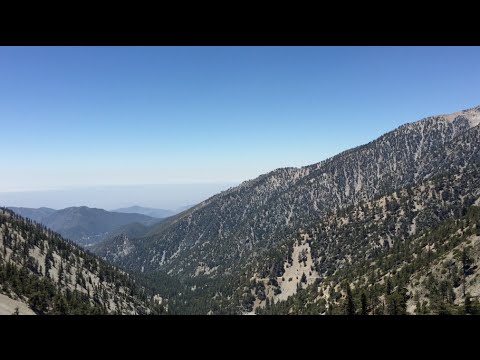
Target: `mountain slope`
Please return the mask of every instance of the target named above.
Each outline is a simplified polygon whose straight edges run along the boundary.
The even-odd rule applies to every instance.
[[[139,223],[143,225],[153,225],[161,220],[141,214],[131,214],[110,212],[102,209],[83,207],[71,207],[55,211],[45,211],[45,208],[36,209],[22,208],[10,208],[14,211],[17,210],[19,214],[38,222],[58,232],[63,236],[74,241],[79,244],[86,246],[97,243],[110,235],[110,233],[122,226],[133,223]]]
[[[120,238],[107,244],[97,253],[131,270],[147,272],[165,271],[183,278],[195,277],[200,272],[213,278],[219,274],[228,274],[243,266],[274,246],[327,214],[374,198],[431,178],[441,173],[457,171],[479,161],[479,137],[480,106],[472,109],[449,115],[433,116],[414,123],[404,125],[368,144],[349,150],[329,159],[307,167],[278,169],[223,192],[178,215],[165,220],[146,236],[138,239],[129,239],[127,252]]]
[[[110,251],[110,247],[113,244],[118,244],[119,248],[113,253],[116,254],[118,250],[121,255],[128,253],[129,247],[130,239],[135,238],[140,238],[146,235],[150,231],[152,231],[152,227],[149,227],[139,223],[132,223],[120,227],[110,232],[108,236],[105,237],[105,239],[93,245],[88,249],[95,253],[101,253],[106,250],[106,251]],[[160,220],[159,225],[162,221]],[[153,225],[153,230],[155,227]]]
[[[95,256],[84,251],[77,246],[48,229],[21,217],[6,208],[0,208],[0,293],[3,295],[0,300],[8,310],[8,301],[26,304],[35,314],[139,314],[158,313],[162,311],[159,303],[147,299],[144,289],[137,285],[132,277],[108,264]]]
[[[335,273],[309,285],[303,284],[298,287],[295,294],[283,302],[267,301],[266,307],[259,306],[257,312],[263,314],[360,314],[364,315],[379,314],[399,315],[406,314],[480,314],[480,219],[480,207],[472,206],[466,208],[466,214],[445,220],[434,227],[396,243],[392,248],[371,259],[361,262],[353,262]]]
[[[327,305],[322,299],[317,307],[308,306],[297,309],[306,298],[303,289],[310,287],[308,301],[313,302],[323,291],[327,293],[335,290],[318,290],[334,281],[339,286],[349,279],[360,276],[357,269],[376,262],[382,263],[383,272],[393,271],[397,265],[391,258],[405,249],[404,244],[422,236],[422,232],[434,231],[444,223],[463,217],[474,204],[480,205],[480,162],[457,172],[441,175],[417,184],[374,199],[330,213],[315,222],[288,235],[278,243],[228,274],[211,278],[206,264],[199,268],[195,276],[184,280],[185,288],[179,287],[177,292],[182,294],[173,297],[169,303],[170,308],[181,313],[215,311],[219,313],[251,313],[255,310],[260,311],[268,304],[277,303],[268,313],[286,313],[290,311],[301,313],[324,313]],[[472,286],[479,283],[480,278],[471,277]],[[410,258],[421,252],[411,248]],[[332,295],[336,298],[342,294],[337,289]],[[342,302],[334,302],[332,307],[341,306]],[[194,286],[195,292],[187,291]],[[462,296],[457,296],[458,301],[462,301]],[[381,260],[390,257],[390,260]]]
[[[292,279],[294,287],[289,295],[295,295],[299,290],[297,286],[304,288],[314,280],[319,284],[327,284],[335,278],[336,283],[340,283],[358,275],[356,268],[372,266],[367,264],[381,263],[386,256],[400,256],[406,242],[414,242],[420,239],[422,233],[434,231],[443,224],[462,217],[470,210],[473,204],[480,204],[480,163],[454,174],[446,174],[366,203],[343,209],[324,218],[308,228],[300,229],[298,235],[284,244],[274,256],[267,255],[259,260],[250,274],[260,281],[265,281],[271,278],[275,278],[279,288],[283,289],[287,270],[291,265],[294,249],[305,244],[308,256],[312,258],[311,267],[300,266],[299,275],[305,274],[308,280],[304,284],[300,284],[300,277]],[[410,256],[417,256],[421,251],[411,248]],[[391,270],[395,265],[391,261],[386,263],[385,269]],[[271,302],[278,302],[280,296],[270,296]],[[262,307],[265,305],[264,298],[255,305]],[[271,292],[276,289],[269,287]],[[313,279],[312,272],[316,274]]]
[[[57,211],[57,210],[52,209],[44,207],[39,208],[35,209],[35,208],[13,207],[9,207],[9,210],[10,209],[16,213],[26,218],[28,218],[36,222],[41,223],[43,219]]]
[[[112,210],[112,212],[122,213],[137,214],[141,214],[149,216],[155,218],[165,218],[171,216],[175,214],[173,211],[162,209],[149,208],[137,206],[131,206],[131,207]]]

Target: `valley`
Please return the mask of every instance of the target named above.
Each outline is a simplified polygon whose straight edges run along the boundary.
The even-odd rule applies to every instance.
[[[13,208],[3,210],[3,263],[6,271],[26,271],[31,276],[49,279],[59,294],[75,299],[103,294],[103,302],[92,304],[92,311],[104,313],[229,314],[392,314],[459,314],[480,312],[479,232],[480,224],[480,106],[452,114],[433,116],[403,125],[367,144],[348,150],[321,162],[300,168],[280,168],[221,192],[179,213],[136,207],[115,212],[81,207],[60,210]],[[63,308],[54,300],[39,307],[31,290],[20,291],[17,285],[10,284],[2,291],[10,300],[26,304],[37,313],[61,312]],[[50,238],[60,249],[64,248],[60,235],[93,252],[86,255],[72,244],[67,245],[77,254],[75,260],[64,250],[51,250]],[[96,265],[85,268],[84,256]],[[10,210],[45,226],[18,217]],[[118,287],[117,277],[124,283],[123,292]]]

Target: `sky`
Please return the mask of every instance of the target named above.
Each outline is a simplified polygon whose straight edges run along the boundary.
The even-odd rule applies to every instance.
[[[195,205],[215,194],[233,187],[236,183],[206,183],[204,184],[170,184],[148,185],[115,185],[69,188],[64,188],[49,190],[6,192],[0,193],[0,200],[1,206],[32,207],[47,207],[55,209],[61,209],[72,206],[85,206],[111,210],[138,205],[151,208],[158,208],[176,211],[183,207]]]
[[[368,142],[400,125],[432,115],[453,112],[479,105],[480,47],[0,47],[0,136],[3,154],[0,181],[0,203],[5,202],[5,195],[26,191],[74,191],[95,187],[162,185],[212,185],[212,193],[280,167],[298,167],[318,162],[349,148]],[[45,198],[30,206],[44,206]],[[136,202],[125,198],[117,202]]]

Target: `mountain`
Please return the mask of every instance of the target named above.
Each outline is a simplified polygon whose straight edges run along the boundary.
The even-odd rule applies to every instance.
[[[256,279],[255,285],[248,287],[252,289],[250,308],[258,307],[257,313],[264,314],[360,314],[364,315],[385,314],[392,315],[415,314],[480,314],[479,292],[480,276],[480,206],[470,206],[464,216],[452,218],[439,223],[436,227],[430,228],[406,239],[391,238],[396,242],[394,246],[365,261],[346,263],[343,268],[324,278],[320,276],[313,281],[306,275],[304,283],[294,277],[294,290],[286,301],[278,301],[281,295],[275,295],[274,290],[287,286],[272,287],[265,279]],[[310,269],[301,267],[299,274],[309,274]],[[312,238],[311,243],[316,243]]]
[[[141,214],[149,216],[155,218],[163,218],[171,216],[175,214],[175,212],[169,210],[161,209],[149,208],[137,206],[131,206],[131,207],[112,210],[112,212],[136,214]]]
[[[92,245],[89,249],[90,251],[95,252],[102,253],[105,245],[103,244],[121,243],[122,246],[128,244],[130,238],[139,238],[145,236],[150,230],[151,232],[151,227],[138,223],[132,223],[120,227],[110,232],[103,240]]]
[[[32,208],[16,207],[9,207],[11,210],[18,214],[20,214],[24,217],[28,218],[37,222],[42,222],[42,219],[45,218],[55,212],[56,210],[49,208],[43,207],[36,209]]]
[[[111,212],[102,209],[83,207],[71,207],[60,210],[52,211],[45,211],[44,208],[37,209],[19,208],[9,208],[23,216],[38,222],[59,233],[64,237],[72,240],[80,245],[87,246],[97,243],[108,237],[110,233],[120,227],[128,224],[137,223],[144,225],[152,225],[158,222],[159,219],[140,214],[130,214]]]
[[[89,253],[47,228],[22,217],[5,208],[0,208],[0,314],[10,314],[16,312],[23,314],[157,314],[163,312],[160,298],[147,296],[145,289],[138,285],[131,276]]]
[[[311,269],[305,276],[320,280],[307,280],[308,285],[334,275],[348,262],[359,266],[367,259],[379,259],[410,235],[425,231],[468,211],[474,196],[478,193],[477,166],[480,162],[480,106],[453,114],[433,116],[400,127],[365,145],[349,150],[319,163],[300,168],[286,168],[278,169],[216,195],[195,206],[152,227],[144,236],[110,239],[95,253],[129,270],[170,280],[176,279],[180,290],[195,288],[193,292],[179,291],[183,295],[171,300],[172,311],[231,313],[248,312],[267,305],[265,296],[255,279],[271,272],[272,293],[284,295],[273,301],[284,301],[295,296],[298,285],[296,277],[303,281],[303,274],[297,273],[288,284],[278,284],[278,278],[287,273],[299,255],[304,265],[308,264]],[[398,191],[421,191],[429,182],[442,177],[450,179],[448,192],[441,188],[443,183],[434,183],[432,192],[452,201],[447,205],[446,201],[424,205],[412,219],[413,209],[400,216],[405,220],[399,225],[386,216],[376,225],[389,231],[380,235],[371,231],[377,215],[372,215],[364,225],[360,236],[352,238],[348,229],[342,232],[337,223],[330,237],[317,237],[311,248],[298,241],[305,231],[316,228],[330,217],[335,218],[346,211],[364,211],[359,209],[385,196],[398,196]],[[470,185],[463,188],[464,184],[453,180],[458,178]],[[250,288],[253,284],[258,285],[259,293]],[[338,239],[334,246],[329,243],[332,237]],[[347,213],[347,222],[356,213]],[[401,234],[393,230],[401,225]],[[376,236],[372,244],[365,240]],[[289,269],[283,265],[286,259],[289,264]],[[188,310],[183,304],[190,301]]]
[[[405,189],[399,190],[370,202],[347,208],[327,216],[310,227],[299,232],[298,236],[278,250],[275,257],[267,256],[256,263],[251,270],[256,282],[266,286],[261,287],[263,293],[272,295],[265,313],[346,313],[347,287],[358,311],[361,307],[362,297],[369,314],[440,313],[462,313],[467,293],[474,298],[480,296],[480,206],[480,163],[460,171],[442,175]],[[266,296],[251,302],[252,307],[265,308]],[[465,251],[468,255],[470,264],[463,274],[462,255]],[[439,287],[448,292],[444,298],[439,298]],[[425,280],[429,277],[429,290],[425,291]],[[287,302],[281,302],[287,295],[292,295]],[[307,260],[302,265],[299,259],[303,257]],[[464,292],[462,280],[464,276],[466,287]]]

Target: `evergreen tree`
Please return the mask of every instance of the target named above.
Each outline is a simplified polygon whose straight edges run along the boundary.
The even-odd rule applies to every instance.
[[[462,255],[462,259],[463,279],[463,292],[464,298],[466,295],[466,278],[470,268],[471,262],[471,260],[467,252],[465,246],[463,249]]]
[[[386,295],[390,295],[392,291],[392,284],[389,276],[386,281]]]
[[[345,314],[348,315],[355,315],[355,306],[351,290],[350,286],[347,282],[346,293],[346,297]]]
[[[362,291],[361,296],[361,315],[368,315],[368,310],[367,297],[364,291],[363,293]]]
[[[307,278],[304,272],[301,277],[301,283],[305,283],[306,285],[307,281]]]

